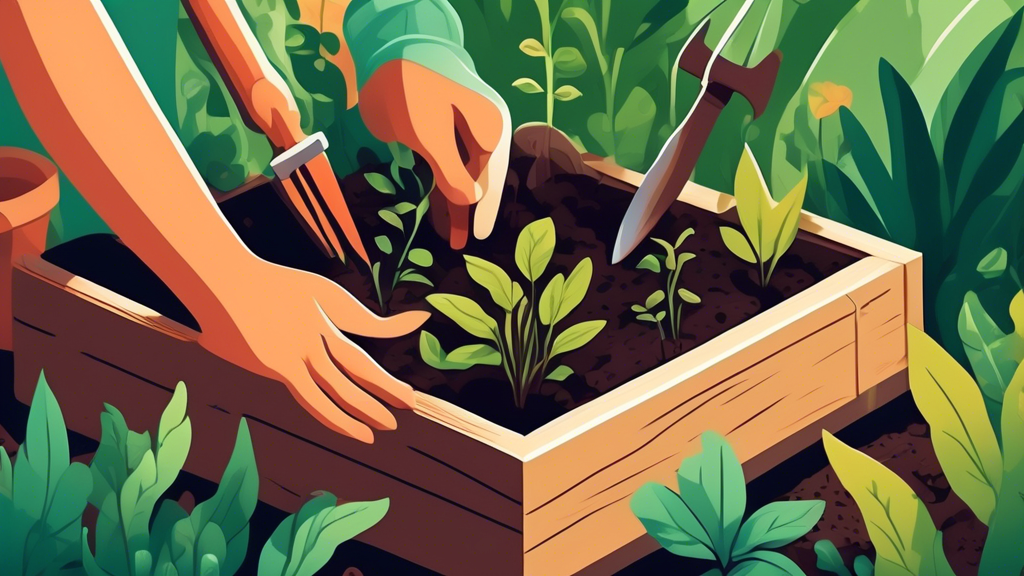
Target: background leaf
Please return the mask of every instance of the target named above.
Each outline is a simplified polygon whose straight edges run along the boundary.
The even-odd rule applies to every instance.
[[[1024,550],[1021,546],[1021,519],[1024,515],[1024,369],[1018,369],[1007,389],[1002,407],[1001,426],[1003,433],[1003,477],[994,512],[988,524],[989,528],[978,574],[1000,576],[1018,576],[1024,569]]]

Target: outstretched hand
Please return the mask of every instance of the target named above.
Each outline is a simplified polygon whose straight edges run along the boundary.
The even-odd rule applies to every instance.
[[[443,234],[450,231],[449,240],[454,249],[462,249],[468,240],[471,206],[476,205],[473,221],[473,235],[481,240],[491,233],[497,215],[508,166],[511,131],[508,110],[501,101],[497,103],[481,94],[419,64],[406,60],[395,60],[379,66],[360,91],[361,115],[367,127],[376,138],[387,142],[398,141],[420,154],[429,164],[435,176],[438,188],[447,200],[449,230],[438,230]]]
[[[377,316],[362,305],[348,292],[320,276],[268,263],[254,258],[246,277],[260,280],[245,284],[253,288],[237,289],[230,299],[220,300],[226,308],[222,316],[202,319],[203,331],[198,343],[212,352],[255,373],[283,382],[297,401],[328,428],[364,442],[373,443],[372,429],[393,431],[397,425],[395,418],[377,398],[396,408],[411,409],[416,404],[412,388],[389,374],[366,353],[348,338],[345,333],[377,338],[398,337],[414,331],[430,316],[427,312],[408,312],[385,318]]]

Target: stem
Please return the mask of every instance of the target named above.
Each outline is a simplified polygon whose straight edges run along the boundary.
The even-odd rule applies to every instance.
[[[322,35],[323,32],[325,13],[325,8],[328,0],[322,0],[320,10],[320,20],[319,31]]]
[[[611,132],[612,146],[612,155],[613,157],[617,146],[615,124],[614,105],[617,88],[618,77],[622,59],[624,52],[624,48],[620,47],[615,52],[611,71],[610,86],[610,95],[606,95],[606,100],[607,112],[612,130]]]
[[[674,129],[678,126],[677,121],[677,95],[678,89],[677,84],[679,68],[678,59],[671,62],[670,81],[669,124]]]
[[[511,360],[504,345],[503,347],[501,335],[495,331],[494,334],[496,343],[502,358],[502,364],[506,374],[513,388],[514,399],[519,407],[519,403],[515,380],[509,368]]]
[[[661,321],[656,321],[656,322],[660,335],[662,341],[666,340],[666,335],[662,325]]]
[[[422,217],[418,216],[421,211],[417,208],[413,227],[408,237],[402,253],[397,264],[391,288],[393,291],[398,282],[399,275],[411,248],[419,227],[422,221]],[[429,203],[429,194],[421,200],[420,204]]]
[[[541,40],[546,53],[544,58],[545,62],[545,79],[546,83],[545,87],[546,105],[546,122],[549,126],[553,126],[554,97],[553,61],[552,52],[552,25],[550,13],[549,0],[535,0],[535,4],[537,8],[541,24]]]

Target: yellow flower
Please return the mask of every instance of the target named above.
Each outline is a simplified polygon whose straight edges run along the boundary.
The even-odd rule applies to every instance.
[[[851,107],[853,96],[850,88],[827,81],[811,84],[808,96],[808,103],[812,114],[820,120],[833,114],[842,106]]]

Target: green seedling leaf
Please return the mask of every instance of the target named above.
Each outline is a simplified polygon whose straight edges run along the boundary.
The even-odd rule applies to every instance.
[[[679,496],[663,485],[648,482],[639,488],[630,501],[631,510],[640,521],[646,530],[663,548],[676,555],[706,560],[715,560],[716,556],[712,548],[711,538],[706,529],[696,517],[690,507],[685,504]]]
[[[583,95],[577,88],[571,85],[563,85],[554,92],[554,97],[560,101],[572,101]]]
[[[767,185],[752,153],[746,144],[737,169],[734,186],[734,194],[736,201],[736,208],[742,228],[753,246],[757,258],[749,259],[737,254],[736,255],[749,262],[766,261],[773,255],[770,251],[771,240],[767,238],[765,217],[771,212],[772,204]],[[736,254],[727,239],[727,246]]]
[[[300,29],[293,25],[286,28],[285,37],[285,46],[288,48],[292,48],[300,46],[304,43],[305,37]]]
[[[653,315],[649,313],[642,313],[637,316],[637,320],[644,321],[654,323],[659,320]]]
[[[417,272],[410,270],[404,270],[399,276],[399,282],[413,282],[427,285],[433,287],[434,285],[428,278]]]
[[[923,502],[902,479],[877,461],[843,443],[827,431],[823,431],[824,446],[830,462],[843,485],[856,501],[862,514],[877,555],[876,564],[881,573],[914,575],[919,574],[931,574],[937,576],[955,576],[942,551],[941,534],[936,528]],[[880,571],[883,566],[891,572]]]
[[[593,271],[592,261],[587,257],[580,261],[566,279],[562,291],[561,300],[557,312],[552,323],[557,323],[568,316],[583,300],[591,283]]]
[[[768,215],[767,221],[766,232],[771,239],[771,247],[770,251],[773,256],[772,271],[779,258],[789,249],[796,237],[799,227],[802,207],[806,192],[808,177],[806,172],[803,177],[797,184]]]
[[[639,313],[647,312],[648,309],[643,306],[638,304],[635,304],[631,306],[631,310],[634,312]]]
[[[675,251],[675,249],[672,244],[662,239],[656,238],[652,238],[653,241],[661,246],[666,251],[665,266],[668,270],[675,270],[677,266],[677,261]]]
[[[532,282],[537,281],[543,273],[549,263],[554,251],[556,239],[554,223],[552,219],[549,217],[532,222],[525,227],[518,236],[515,252],[515,260],[520,271]]]
[[[336,55],[340,50],[341,45],[339,37],[335,34],[331,32],[325,32],[321,34],[320,39],[321,46],[331,55]]]
[[[854,571],[857,576],[873,576],[875,571],[874,566],[871,561],[867,556],[861,555],[854,558]]]
[[[654,255],[648,254],[642,258],[635,268],[642,269],[651,271],[657,273],[661,273],[661,263]]]
[[[390,142],[386,144],[392,156],[393,162],[400,168],[410,170],[415,167],[415,158],[410,148],[398,142]]]
[[[379,235],[374,238],[376,244],[380,251],[385,254],[390,255],[393,250],[392,244],[389,238],[383,235]]]
[[[587,67],[586,62],[578,49],[574,47],[560,47],[555,52],[553,56],[553,62],[556,69],[562,76],[567,78],[579,76],[585,72]]]
[[[568,328],[556,337],[552,347],[550,356],[553,357],[557,355],[575,350],[583,346],[591,340],[603,329],[606,324],[606,320],[592,320],[573,325]]]
[[[520,43],[519,48],[523,53],[531,57],[547,57],[547,52],[540,41],[534,38],[527,38]]]
[[[665,292],[661,290],[657,290],[649,296],[647,298],[645,302],[646,309],[650,309],[656,306],[662,302],[665,298]]]
[[[655,320],[659,322],[663,320],[664,319],[666,315],[666,311],[663,310],[658,312],[655,316]]]
[[[523,291],[520,285],[512,281],[510,277],[498,266],[483,259],[467,255],[465,257],[467,271],[471,278],[481,286],[488,290],[494,302],[506,312],[511,312],[514,307],[523,297]]]
[[[684,302],[692,304],[698,304],[701,302],[701,298],[690,290],[683,288],[679,288],[677,292],[680,297]]]
[[[445,352],[437,338],[424,329],[420,334],[419,345],[421,356],[425,363],[436,369],[443,370],[463,370],[478,365],[500,366],[502,361],[500,353],[490,346],[482,344],[467,345],[453,350],[450,354]]]
[[[404,215],[416,209],[416,205],[409,202],[402,202],[389,209],[391,211],[398,215]]]
[[[384,175],[376,173],[368,173],[364,175],[364,177],[369,185],[379,192],[389,195],[395,195],[396,191],[392,182]]]
[[[755,550],[742,557],[740,563],[728,573],[728,576],[805,576],[803,572],[796,563],[780,553],[766,550]]]
[[[563,291],[565,284],[565,277],[561,274],[557,274],[546,287],[542,293],[538,303],[538,318],[543,325],[548,326],[552,324],[556,316],[559,312],[559,307],[563,298]]]
[[[726,439],[716,432],[708,431],[701,435],[701,452],[683,460],[677,474],[680,497],[694,513],[709,534],[714,550],[726,556],[739,531],[746,504],[746,486],[743,472],[739,461]]]
[[[695,233],[694,229],[692,228],[688,228],[681,233],[674,244],[674,248],[678,249],[686,239]]]
[[[821,518],[825,508],[825,502],[818,500],[807,501],[785,501],[769,503],[751,515],[739,530],[732,554],[737,557],[756,549],[780,548],[794,541],[810,532]]]
[[[553,370],[546,376],[546,380],[561,382],[573,374],[573,370],[565,365],[560,365]]]
[[[516,80],[512,83],[512,86],[527,94],[535,94],[544,92],[543,88],[538,83],[532,79],[523,77]]]
[[[404,224],[399,216],[395,213],[386,209],[378,210],[379,217],[387,223],[401,231],[404,235]]]
[[[409,253],[408,257],[409,261],[416,265],[424,268],[429,267],[433,264],[433,256],[428,250],[421,248],[413,248]]]
[[[998,247],[986,255],[978,264],[977,270],[984,278],[989,279],[997,278],[1003,274],[1007,266],[1007,252],[1003,247]]]
[[[721,236],[727,248],[736,256],[749,263],[757,264],[757,257],[752,248],[750,243],[744,235],[739,231],[731,227],[723,226],[720,229]]]
[[[908,353],[910,385],[915,402],[930,425],[935,452],[952,488],[986,526],[994,509],[1003,474],[1000,449],[986,411],[980,390],[965,370],[931,338],[911,325],[908,329]]]
[[[475,336],[494,341],[498,332],[498,326],[495,320],[488,316],[476,302],[468,298],[462,296],[440,293],[442,294],[432,294],[426,297],[427,301],[436,309],[449,318],[466,331]]]
[[[829,540],[820,540],[815,543],[813,548],[817,558],[816,567],[821,570],[835,574],[838,576],[853,576],[846,567],[842,558],[834,544]]]

